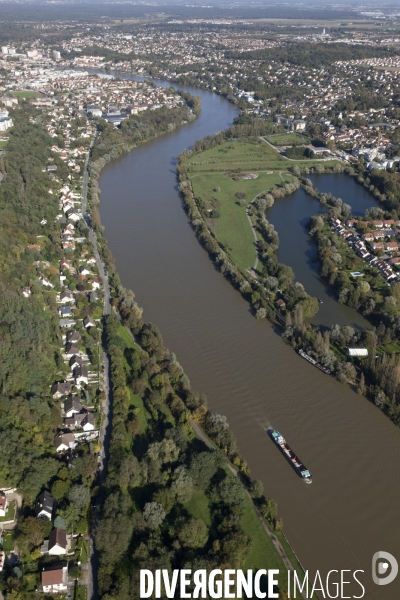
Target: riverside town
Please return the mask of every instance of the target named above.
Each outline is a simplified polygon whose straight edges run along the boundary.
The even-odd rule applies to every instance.
[[[2,0],[0,11],[0,600],[133,600],[139,598],[362,598],[380,600],[400,598],[399,464],[400,460],[400,8],[394,0],[344,0],[340,3],[296,0],[193,3],[171,0],[149,2]]]

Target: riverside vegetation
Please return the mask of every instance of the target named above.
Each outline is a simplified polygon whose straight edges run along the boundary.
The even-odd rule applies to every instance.
[[[351,215],[351,207],[327,194],[320,194],[307,177],[310,172],[340,172],[345,168],[337,161],[288,161],[259,139],[269,127],[256,122],[235,125],[226,131],[196,143],[190,151],[181,154],[177,170],[182,197],[196,235],[220,270],[252,305],[256,318],[267,318],[283,327],[282,337],[295,348],[303,348],[324,367],[334,373],[339,381],[349,384],[372,399],[396,424],[400,425],[400,407],[397,400],[400,389],[399,369],[400,331],[398,308],[400,300],[400,285],[396,283],[389,288],[375,268],[367,269],[369,279],[357,283],[349,274],[350,270],[365,269],[357,255],[327,227],[327,218],[338,215],[343,221]],[[328,215],[315,215],[310,225],[311,233],[318,244],[322,275],[337,291],[339,300],[359,310],[376,324],[369,331],[357,332],[350,326],[333,326],[329,332],[306,321],[318,312],[318,299],[309,296],[300,282],[295,282],[292,269],[278,262],[277,253],[279,237],[272,224],[267,221],[265,211],[278,198],[291,193],[300,186],[330,209]],[[355,169],[346,167],[346,174],[355,177],[381,200],[387,211],[371,208],[366,217],[398,219],[398,195],[396,174],[375,171],[367,175],[359,165]],[[361,362],[349,358],[345,352],[349,346],[363,346],[369,349],[369,359]],[[347,268],[338,272],[338,261],[342,261]],[[257,268],[252,268],[255,257],[255,244],[258,260]],[[257,234],[256,244],[248,220]],[[375,360],[376,351],[380,359]]]
[[[197,568],[279,568],[282,574],[279,586],[280,598],[287,598],[283,563],[257,516],[244,490],[248,490],[263,517],[281,542],[302,577],[302,571],[282,534],[276,503],[264,495],[261,482],[252,480],[246,463],[239,455],[235,440],[225,417],[208,411],[206,397],[192,390],[189,380],[174,354],[165,347],[160,333],[155,325],[143,321],[142,309],[136,304],[134,293],[122,286],[104,236],[98,213],[98,157],[109,139],[117,140],[118,148],[125,136],[125,127],[115,134],[106,126],[96,140],[91,166],[90,199],[99,248],[108,270],[114,314],[107,318],[105,327],[106,343],[111,365],[112,403],[112,421],[108,468],[104,489],[104,497],[96,533],[96,548],[99,554],[98,592],[107,600],[136,598],[139,594],[139,568],[156,569]],[[201,425],[213,443],[214,448],[210,449],[194,435],[192,421]],[[235,477],[228,468],[230,462],[240,477]],[[167,120],[161,122],[161,133],[168,129]],[[151,136],[158,135],[154,126]]]

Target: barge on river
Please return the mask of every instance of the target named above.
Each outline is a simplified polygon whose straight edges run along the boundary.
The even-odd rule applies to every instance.
[[[299,355],[309,362],[315,366],[320,370],[326,374],[331,374],[331,371],[320,364],[313,358],[306,353],[303,349],[299,349],[298,351]]]
[[[312,476],[310,472],[296,455],[287,443],[281,434],[276,430],[269,428],[268,433],[274,442],[299,476],[308,484],[312,484]]]

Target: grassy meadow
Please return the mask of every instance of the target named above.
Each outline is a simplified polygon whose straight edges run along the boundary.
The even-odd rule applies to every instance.
[[[240,205],[237,193],[244,193],[247,203],[251,202],[256,196],[277,186],[293,181],[289,169],[297,164],[300,168],[315,166],[320,161],[312,160],[287,160],[261,139],[245,141],[229,141],[191,157],[188,161],[187,168],[195,197],[214,198],[219,206],[220,218],[208,219],[209,226],[232,259],[242,270],[253,266],[256,254],[254,238],[246,214],[246,207]],[[280,134],[269,136],[271,143],[282,143],[283,139],[290,139],[292,144],[295,136],[304,140],[305,136],[296,134]],[[241,179],[243,173],[257,173],[257,179]],[[337,161],[323,161],[324,166],[333,166]]]

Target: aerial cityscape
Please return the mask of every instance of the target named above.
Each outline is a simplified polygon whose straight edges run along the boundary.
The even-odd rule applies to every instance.
[[[400,8],[395,2],[253,2],[225,3],[143,2],[2,1],[0,11],[0,600],[127,600],[139,598],[363,598],[381,600],[400,598],[398,510],[400,450]]]

